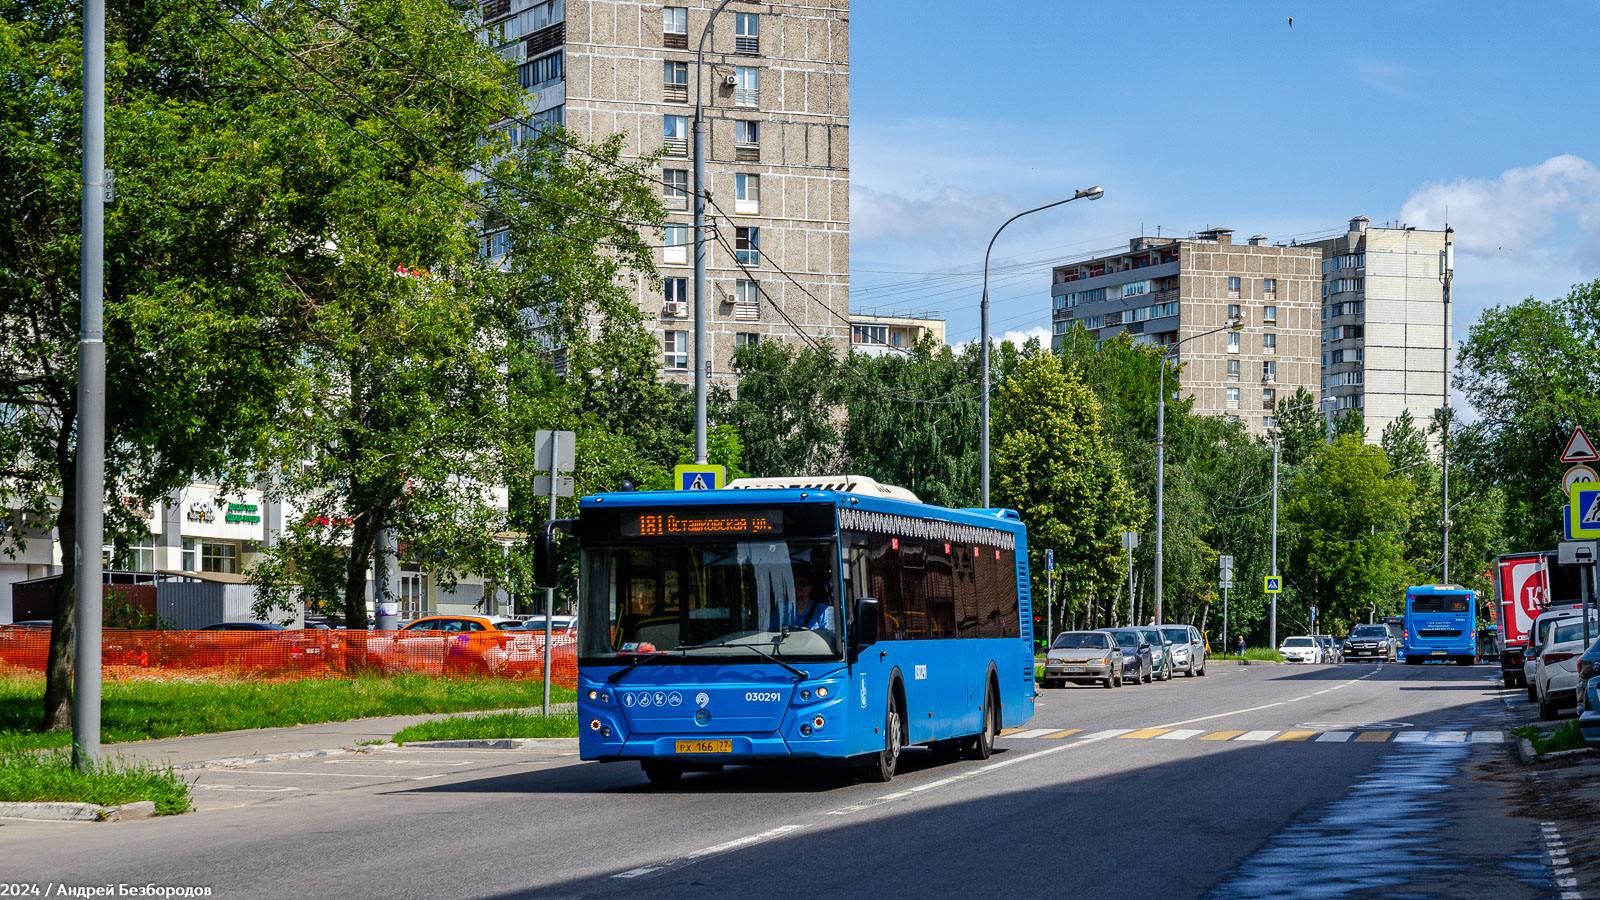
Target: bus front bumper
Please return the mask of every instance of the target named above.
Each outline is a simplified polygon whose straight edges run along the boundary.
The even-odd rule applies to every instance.
[[[612,761],[635,760],[668,760],[696,766],[733,764],[790,759],[840,757],[845,755],[844,741],[814,735],[803,740],[788,740],[776,733],[756,735],[695,733],[697,734],[635,735],[623,740],[606,740],[597,736],[580,735],[580,758],[587,760]]]

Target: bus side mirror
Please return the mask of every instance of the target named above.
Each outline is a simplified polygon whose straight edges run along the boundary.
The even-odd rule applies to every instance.
[[[856,600],[854,612],[854,635],[853,646],[858,648],[875,644],[879,639],[879,602],[876,598],[862,597]]]
[[[557,569],[556,546],[556,531],[571,535],[575,520],[570,519],[557,519],[546,521],[537,538],[534,550],[534,581],[537,588],[552,588],[556,586]]]

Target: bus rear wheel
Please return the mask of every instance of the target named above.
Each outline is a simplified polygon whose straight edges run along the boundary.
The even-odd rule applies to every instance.
[[[992,685],[986,691],[986,699],[982,717],[982,727],[979,733],[968,739],[965,749],[965,755],[972,760],[987,760],[992,756],[995,736],[999,730],[999,706],[997,693]]]
[[[879,783],[888,783],[894,776],[902,745],[902,718],[897,697],[891,693],[889,700],[884,729],[884,749],[873,755],[865,768],[866,780]]]

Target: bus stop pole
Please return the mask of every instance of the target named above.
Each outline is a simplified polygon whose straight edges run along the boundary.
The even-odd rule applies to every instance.
[[[554,587],[546,588],[544,632],[544,641],[542,649],[543,663],[543,679],[542,712],[547,718],[550,713],[551,679],[552,665],[551,660],[552,626],[554,595]],[[549,485],[550,519],[555,519],[557,514],[557,496],[558,432],[552,431],[550,435],[550,458]]]

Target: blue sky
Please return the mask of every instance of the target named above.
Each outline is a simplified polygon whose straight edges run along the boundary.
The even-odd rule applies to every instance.
[[[852,305],[937,309],[948,318],[951,342],[975,338],[983,250],[994,228],[1014,213],[1100,183],[1106,198],[1075,203],[1020,220],[1001,237],[990,266],[993,333],[1043,332],[1048,324],[1048,261],[1119,245],[1141,232],[1185,235],[1208,225],[1232,227],[1240,239],[1261,232],[1275,241],[1340,231],[1351,216],[1442,228],[1447,206],[1458,244],[1455,335],[1459,341],[1484,307],[1533,295],[1547,298],[1600,275],[1600,113],[1596,92],[1600,5],[1594,2],[1487,3],[1416,0],[1389,2],[1084,3],[1025,0],[990,2],[856,0],[852,5]]]

